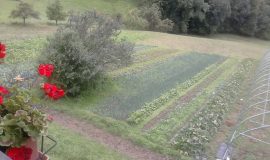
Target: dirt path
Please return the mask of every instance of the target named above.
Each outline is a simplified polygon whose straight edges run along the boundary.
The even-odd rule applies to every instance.
[[[54,117],[54,122],[59,124],[69,129],[86,137],[87,138],[92,139],[122,154],[135,160],[168,160],[172,158],[169,158],[157,153],[155,153],[147,149],[141,147],[134,144],[130,141],[122,138],[118,136],[113,135],[107,132],[92,125],[85,121],[77,119],[68,115],[64,113],[52,110],[50,110],[46,112]]]
[[[223,73],[224,69],[225,68],[221,68],[212,73],[210,73],[210,76],[209,76],[199,84],[197,84],[194,88],[189,91],[184,95],[179,98],[176,102],[171,105],[164,110],[160,112],[157,116],[152,119],[147,123],[144,126],[142,130],[145,132],[146,131],[150,130],[163,120],[167,118],[174,110],[177,106],[182,106],[190,102],[204,89],[208,86]],[[225,61],[221,61],[220,64],[224,62]]]

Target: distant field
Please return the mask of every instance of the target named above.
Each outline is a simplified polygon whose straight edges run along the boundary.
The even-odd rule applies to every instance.
[[[94,10],[94,9],[100,12],[102,12],[110,14],[125,13],[132,8],[134,8],[136,4],[136,1],[132,0],[62,0],[63,5],[66,11],[73,10],[77,11]],[[1,7],[0,14],[0,23],[6,23],[13,22],[15,21],[8,18],[10,14],[11,10],[15,8],[18,3],[18,1],[10,0],[0,0]],[[48,22],[46,15],[46,8],[48,4],[54,1],[55,0],[24,0],[32,5],[33,5],[34,9],[40,12],[41,16],[39,21],[43,22],[44,23]],[[35,22],[38,20],[30,20],[30,22]],[[16,21],[20,21],[18,20],[14,20]]]

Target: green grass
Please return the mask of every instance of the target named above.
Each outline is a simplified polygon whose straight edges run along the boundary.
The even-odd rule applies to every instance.
[[[0,80],[6,82],[7,82],[19,75],[27,79],[32,77],[37,74],[37,69],[34,67],[38,66],[36,62],[38,57],[39,56],[45,40],[44,38],[34,38],[36,39],[18,40],[13,41],[9,41],[3,42],[6,44],[7,48],[7,55],[5,59],[4,60],[4,64],[1,64],[0,67],[1,72],[0,73]],[[34,80],[29,79],[29,82]]]
[[[121,39],[125,39],[131,42],[135,42],[145,40],[151,37],[151,34],[148,32],[141,31],[141,32],[134,31],[130,30],[125,30],[121,31],[121,33],[119,37]]]
[[[119,13],[124,14],[129,10],[136,7],[136,3],[138,3],[134,0],[63,0],[61,1],[64,7],[65,11],[73,10],[76,11],[97,10],[97,11],[102,12],[109,14],[115,14]],[[15,20],[10,20],[9,17],[11,11],[15,8],[18,3],[18,1],[8,0],[0,0],[1,7],[0,14],[0,23],[2,22],[7,23],[12,22]],[[26,20],[29,22],[48,22],[46,15],[46,8],[49,2],[50,3],[54,1],[52,0],[24,0],[32,5],[33,5],[34,9],[40,12],[40,20]]]
[[[73,160],[77,159],[84,160],[125,160],[129,159],[104,146],[92,140],[86,138],[73,132],[73,131],[66,129],[58,125],[53,123],[52,125],[51,123],[49,130],[49,134],[53,136],[57,141],[58,144],[55,149],[54,149],[50,152],[49,153],[50,159],[55,160]]]
[[[75,105],[73,109],[71,109],[66,107],[66,105],[65,100],[61,100],[63,101],[49,103],[47,102],[43,102],[50,107],[54,109],[65,113],[72,116],[90,123],[95,125],[97,127],[103,129],[108,132],[112,134],[117,135],[123,138],[131,141],[135,144],[165,155],[169,155],[175,157],[180,157],[184,160],[188,159],[188,158],[182,155],[176,150],[173,148],[167,148],[160,145],[152,142],[148,140],[145,136],[142,135],[140,131],[135,128],[128,125],[127,123],[110,118],[97,115],[91,112],[86,112],[85,110],[78,108],[81,106],[76,107]]]

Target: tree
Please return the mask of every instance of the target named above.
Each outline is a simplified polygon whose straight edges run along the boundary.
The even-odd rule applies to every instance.
[[[253,36],[266,39],[270,39],[270,0],[148,0],[140,0],[141,4],[151,6],[149,3],[158,5],[158,7],[151,7],[145,12],[156,11],[160,10],[162,19],[168,19],[172,20],[175,25],[173,31],[177,33],[187,33],[206,34],[210,34],[218,32],[222,32],[235,33],[249,36]],[[155,18],[159,14],[152,14],[150,20],[148,20],[150,23],[155,22]],[[152,29],[157,25],[153,23],[150,29],[154,30]]]
[[[60,27],[54,35],[50,38],[49,38],[42,55],[41,62],[54,64],[56,73],[52,77],[58,80],[58,83],[62,85],[66,90],[68,96],[77,96],[84,90],[91,89],[89,85],[94,85],[99,80],[100,76],[110,68],[118,67],[121,65],[128,65],[131,61],[131,54],[133,50],[133,45],[123,40],[119,40],[118,36],[120,32],[119,31],[121,25],[116,21],[109,17],[95,12],[87,12],[83,14],[73,14],[66,25]]]
[[[55,20],[57,26],[58,22],[58,21],[63,20],[67,19],[66,18],[66,14],[63,10],[63,6],[62,6],[60,1],[59,0],[55,0],[55,2],[48,5],[47,8],[47,12],[46,10],[47,16],[49,19],[50,20]]]
[[[20,2],[16,9],[11,12],[10,17],[13,18],[22,18],[23,20],[24,25],[26,23],[26,19],[31,17],[37,19],[39,19],[39,14],[38,12],[33,10],[33,7],[29,4],[25,2]]]
[[[174,25],[172,21],[168,19],[169,18],[163,20],[162,18],[162,14],[160,9],[158,5],[154,3],[152,6],[148,7],[142,7],[142,9],[140,11],[141,16],[148,22],[148,29],[154,31],[163,31],[165,32],[172,31]]]

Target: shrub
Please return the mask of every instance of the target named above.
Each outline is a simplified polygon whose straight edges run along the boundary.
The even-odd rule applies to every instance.
[[[108,67],[113,67],[127,64],[131,62],[131,54],[133,49],[133,45],[123,40],[116,39],[120,32],[120,24],[107,16],[91,11],[81,14],[72,14],[69,19],[69,21],[66,25],[59,27],[56,33],[52,37],[48,38],[48,42],[43,52],[43,58],[40,60],[54,64],[56,72],[53,74],[53,78],[58,80],[66,90],[68,96],[75,96],[81,93],[83,90],[88,88],[89,84],[96,80],[101,75],[105,72]]]
[[[167,19],[162,20],[162,14],[160,9],[158,5],[154,3],[152,6],[148,7],[143,7],[141,10],[141,15],[148,23],[148,29],[154,31],[160,31],[167,32],[172,31],[174,24],[171,20]]]
[[[125,20],[125,24],[127,28],[132,29],[137,29],[154,31],[169,32],[173,30],[174,24],[170,19],[166,18],[167,19],[162,19],[162,14],[160,9],[158,5],[156,4],[154,4],[151,6],[145,5],[147,6],[140,8],[142,9],[135,9],[129,12],[126,17]]]
[[[131,10],[131,11],[127,13],[125,20],[124,18],[124,23],[127,28],[132,29],[137,29],[144,30],[148,28],[149,24],[146,19],[142,18],[140,13],[141,11],[137,9],[135,9]]]

